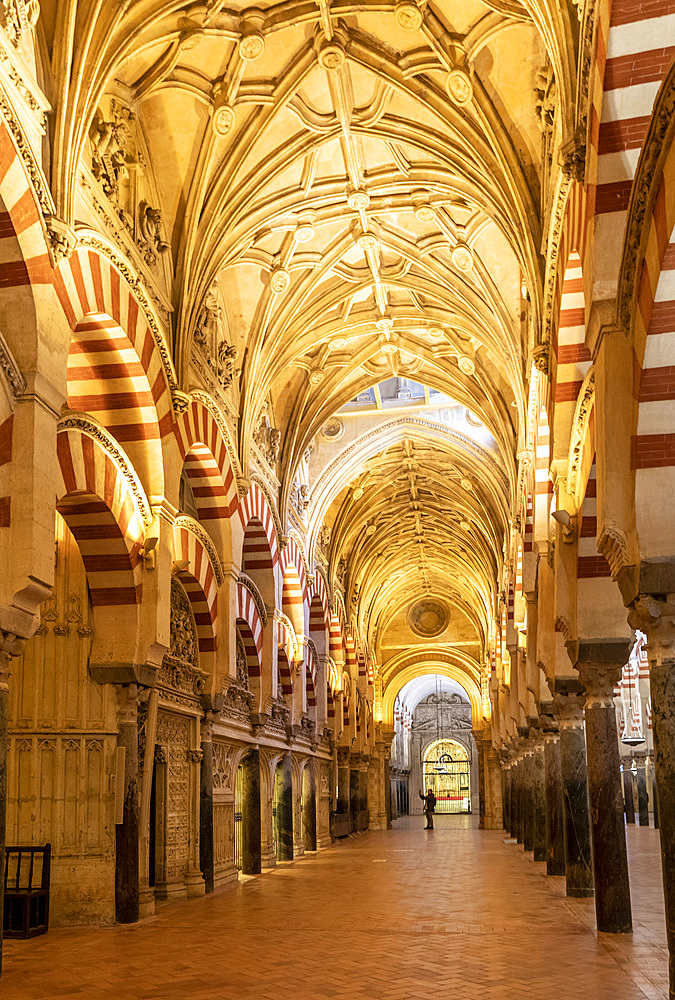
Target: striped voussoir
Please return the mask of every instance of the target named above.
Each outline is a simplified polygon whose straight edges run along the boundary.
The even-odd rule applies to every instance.
[[[537,540],[548,538],[549,526],[549,509],[550,501],[553,491],[553,486],[549,471],[550,467],[550,429],[547,411],[544,405],[540,405],[535,444],[534,495],[534,514],[535,536]]]
[[[291,567],[299,579],[302,599],[307,601],[308,606],[310,599],[307,584],[307,580],[304,563],[300,549],[294,537],[290,536],[286,545],[280,556],[280,563],[283,576]]]
[[[279,547],[273,517],[266,499],[260,488],[254,482],[238,508],[240,519],[245,532],[244,538],[242,567],[249,576],[258,569],[272,569],[279,563]]]
[[[236,480],[225,441],[214,417],[201,402],[193,400],[175,424],[175,432],[184,466],[194,497],[200,520],[208,520],[222,517],[229,518],[237,511],[239,504]]]
[[[174,559],[179,562],[187,561],[187,567],[178,571],[178,577],[189,598],[196,625],[200,652],[212,652],[216,647],[217,594],[218,587],[216,573],[208,553],[199,538],[185,524],[175,524],[173,530],[173,541]]]
[[[597,501],[595,456],[593,454],[591,467],[582,506],[577,559],[577,575],[579,580],[585,579],[611,576],[610,568],[605,558],[597,552],[596,544],[597,528]]]
[[[69,401],[72,408],[93,412],[98,409],[114,412],[114,426],[109,428],[121,442],[164,436],[173,431],[173,413],[168,374],[144,310],[132,290],[112,263],[91,249],[79,248],[54,271],[54,288],[74,335],[69,362]],[[101,386],[110,379],[113,383],[105,388],[111,399],[101,400]],[[146,427],[146,416],[151,413],[152,418]]]
[[[282,611],[290,620],[299,640],[304,634],[304,604],[300,580],[294,565],[290,563],[283,576],[282,601]]]
[[[346,635],[345,647],[346,651],[346,663],[347,663],[350,675],[353,676],[353,672],[357,666],[356,645],[353,633],[348,631]]]
[[[246,651],[250,676],[260,677],[260,657],[263,639],[263,626],[254,599],[246,587],[238,582],[237,587],[237,623]]]
[[[571,253],[564,274],[561,296],[557,340],[557,369],[555,391],[555,421],[556,435],[567,444],[569,440],[577,399],[585,377],[591,365],[591,355],[585,344],[586,322],[581,259],[576,251]]]
[[[313,649],[306,644],[304,648],[306,676],[306,684],[307,702],[309,706],[316,706],[316,691],[317,669],[316,658]]]
[[[10,414],[0,425],[0,527],[9,527],[11,522],[11,501],[9,493],[9,465],[12,459],[13,427],[13,414]]]
[[[598,24],[596,70],[602,81],[602,90],[594,88],[591,128],[591,142],[597,150],[597,185],[594,195],[594,213],[598,216],[626,212],[640,152],[647,134],[654,102],[660,86],[675,57],[675,0],[659,0],[658,4],[648,5],[630,0],[613,0],[608,22],[604,11]],[[656,37],[659,41],[658,47],[653,47]]]
[[[327,683],[327,719],[335,719],[335,701],[331,687],[330,683]]]
[[[57,433],[57,453],[61,474],[57,510],[63,516],[78,544],[86,571],[93,606],[120,606],[140,603],[142,587],[142,560],[139,553],[144,538],[144,524],[128,482],[111,457],[94,438],[74,429],[64,429]]]
[[[52,271],[41,214],[21,157],[18,153],[4,120],[0,120],[0,184],[2,188],[2,209],[0,213],[0,294],[4,293],[13,295],[12,302],[17,307],[16,291],[10,291],[24,286],[29,293],[32,286],[52,284]]]
[[[523,543],[524,552],[531,552],[533,549],[534,523],[534,510],[533,506],[532,493],[528,491],[526,503],[526,510],[525,527]]]
[[[343,642],[343,637],[342,630],[338,616],[334,613],[332,613],[329,620],[329,646],[330,656],[337,662],[344,662],[346,658]]]
[[[278,651],[278,661],[279,677],[281,684],[283,694],[290,697],[293,693],[292,666],[294,653],[293,648],[286,640],[285,629],[283,636],[280,632],[280,645]],[[279,623],[280,630],[283,626]]]

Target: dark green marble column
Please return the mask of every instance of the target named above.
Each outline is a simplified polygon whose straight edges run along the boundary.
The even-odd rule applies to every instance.
[[[633,778],[629,758],[624,758],[623,783],[624,810],[626,823],[631,824],[635,824],[634,794],[633,789]]]
[[[635,761],[637,770],[636,774],[639,826],[649,826],[649,801],[646,776],[646,753],[635,753]]]
[[[547,874],[554,876],[565,876],[564,821],[560,742],[560,737],[557,732],[546,735],[545,752],[545,788],[546,810],[546,854]]]
[[[533,812],[534,826],[533,847],[534,861],[541,862],[546,861],[546,800],[545,777],[545,764],[544,745],[542,741],[536,744],[532,761],[533,783]]]
[[[287,753],[277,766],[281,769],[281,779],[282,783],[281,794],[277,806],[277,811],[279,846],[279,860],[293,860],[293,791],[291,754]]]
[[[566,890],[569,897],[593,897],[594,891],[588,794],[588,784],[583,714],[583,696],[577,693],[566,695],[557,695],[555,699],[556,712],[559,718],[563,804]]]
[[[210,722],[206,720],[201,727],[201,744],[202,758],[200,764],[200,816],[199,845],[200,867],[205,883],[205,893],[214,892],[213,818],[213,747],[211,734],[212,726]]]
[[[260,761],[259,750],[255,749],[249,751],[241,763],[242,773],[242,874],[250,875],[261,873],[261,807],[260,784]]]
[[[535,819],[534,786],[534,752],[528,747],[524,760],[524,792],[523,796],[524,808],[524,833],[523,844],[525,852],[534,851]]]

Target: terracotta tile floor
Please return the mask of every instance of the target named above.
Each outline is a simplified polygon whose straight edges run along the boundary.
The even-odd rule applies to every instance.
[[[438,817],[435,833],[424,833],[421,819],[397,821],[395,830],[364,835],[205,898],[165,905],[154,918],[136,926],[58,930],[28,942],[7,942],[0,996],[5,1000],[37,1000],[66,997],[87,1000],[409,1000],[432,997],[436,1000],[577,1000],[663,1000],[667,997],[665,940],[657,831],[634,828],[628,829],[636,929],[634,937],[595,936],[593,901],[565,899],[563,878],[548,878],[521,848],[504,842],[504,833],[477,831],[467,817]]]

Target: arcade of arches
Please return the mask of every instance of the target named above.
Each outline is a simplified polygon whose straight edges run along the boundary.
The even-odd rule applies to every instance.
[[[398,814],[421,812],[418,789],[432,782],[440,811],[467,813],[482,831],[502,829],[565,880],[568,896],[594,897],[598,931],[629,934],[632,922],[625,821],[659,822],[671,980],[675,992],[675,277],[675,0],[260,0],[134,0],[0,0],[0,835],[8,847],[51,845],[50,925],[136,923],[175,901],[212,892],[362,831],[388,831]]]

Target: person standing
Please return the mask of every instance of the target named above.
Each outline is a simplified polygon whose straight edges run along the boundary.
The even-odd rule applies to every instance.
[[[433,821],[433,816],[436,803],[436,799],[432,789],[429,787],[425,796],[420,789],[419,794],[420,798],[424,803],[423,811],[426,821],[426,825],[424,829],[434,830]]]

